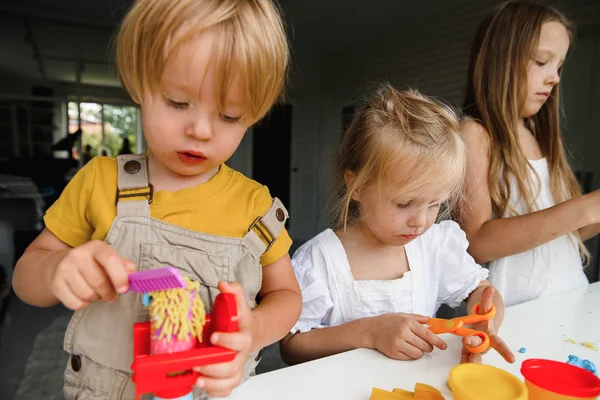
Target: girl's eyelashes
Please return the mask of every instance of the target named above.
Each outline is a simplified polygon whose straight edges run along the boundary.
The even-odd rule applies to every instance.
[[[185,102],[178,102],[170,99],[165,96],[164,98],[166,103],[168,106],[178,110],[184,110],[188,108],[189,104]]]
[[[411,206],[413,203],[411,200],[410,202],[402,203],[395,203],[396,207],[401,209],[405,209]],[[431,209],[435,209],[441,207],[441,203],[436,203],[425,206]]]
[[[548,63],[544,61],[535,61],[536,65],[540,66],[544,66]]]
[[[220,115],[220,116],[223,121],[229,123],[236,123],[240,121],[241,119],[241,117],[236,117],[230,116],[223,114]]]

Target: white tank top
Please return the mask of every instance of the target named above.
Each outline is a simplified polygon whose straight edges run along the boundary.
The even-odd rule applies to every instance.
[[[502,295],[506,306],[510,306],[534,299],[567,291],[578,287],[587,285],[588,281],[583,269],[576,238],[572,234],[568,234],[525,252],[492,261],[487,265],[490,271],[489,279]],[[536,160],[529,160],[530,164],[540,177],[540,189],[538,194],[534,191],[533,196],[537,194],[535,207],[536,211],[554,206],[555,202],[551,192],[549,170],[546,158]],[[519,216],[528,213],[527,207],[518,190],[516,179],[512,176],[510,203]],[[537,181],[535,174],[530,170],[533,182]]]

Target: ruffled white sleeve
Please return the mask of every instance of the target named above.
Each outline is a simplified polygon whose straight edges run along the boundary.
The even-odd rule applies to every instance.
[[[302,292],[303,302],[303,308],[299,319],[290,332],[292,333],[299,332],[303,333],[315,328],[320,328],[327,327],[330,314],[333,307],[333,303],[328,282],[327,261],[326,252],[316,237],[299,248],[295,253],[292,259],[292,263],[294,271]]]
[[[439,269],[438,294],[437,303],[438,308],[441,304],[446,304],[453,308],[458,307],[481,282],[487,278],[488,274],[488,270],[477,264],[473,258],[467,251],[469,244],[464,231],[460,228],[458,224],[452,221],[444,221],[439,224],[437,236],[439,241],[437,245]]]

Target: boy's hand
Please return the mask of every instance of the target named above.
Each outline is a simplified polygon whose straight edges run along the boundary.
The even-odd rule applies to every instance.
[[[495,349],[507,362],[512,363],[515,361],[515,356],[503,339],[497,334],[497,330],[494,324],[494,318],[490,320],[481,322],[471,325],[472,329],[484,332],[487,334],[490,340],[490,347]],[[482,359],[482,354],[486,354],[487,350],[485,352],[476,354],[472,353],[467,349],[466,345],[473,347],[482,344],[482,339],[476,336],[463,337],[463,346],[461,354],[461,363],[472,362],[481,363]],[[480,301],[479,313],[484,314],[490,311],[492,307],[495,289],[491,286],[484,289]]]
[[[371,347],[376,349],[390,358],[401,360],[407,360],[418,359],[422,357],[424,353],[428,353],[433,351],[434,346],[444,351],[447,346],[444,341],[422,324],[426,323],[430,318],[426,316],[414,314],[394,313],[392,314],[385,314],[374,318],[371,331],[372,339],[372,343]]]
[[[219,282],[219,289],[221,293],[233,293],[236,299],[238,315],[238,332],[230,333],[214,332],[210,338],[211,344],[227,348],[237,352],[236,357],[230,362],[208,365],[200,367],[194,369],[203,375],[197,381],[197,386],[203,388],[212,397],[225,397],[229,395],[235,387],[239,385],[243,377],[243,368],[249,357],[253,342],[252,332],[253,320],[252,311],[248,305],[242,288],[240,284],[236,282],[227,283],[225,282]]]
[[[75,310],[80,310],[85,308],[92,302],[99,299],[109,302],[115,301],[118,293],[125,293],[128,289],[128,274],[137,270],[136,266],[133,262],[123,259],[114,249],[104,242],[95,240],[67,251],[64,256],[51,272],[51,291],[66,307]]]

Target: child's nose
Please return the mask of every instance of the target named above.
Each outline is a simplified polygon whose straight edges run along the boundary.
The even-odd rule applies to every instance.
[[[560,74],[558,71],[554,70],[555,71],[551,71],[547,77],[546,82],[547,83],[553,86],[557,85],[560,81]]]
[[[211,119],[203,116],[198,116],[191,121],[186,128],[186,135],[197,140],[203,140],[201,141],[209,140],[212,136],[212,125],[210,120]]]
[[[409,227],[421,227],[425,226],[426,220],[426,214],[425,209],[421,209],[419,210],[415,210],[408,222]]]

